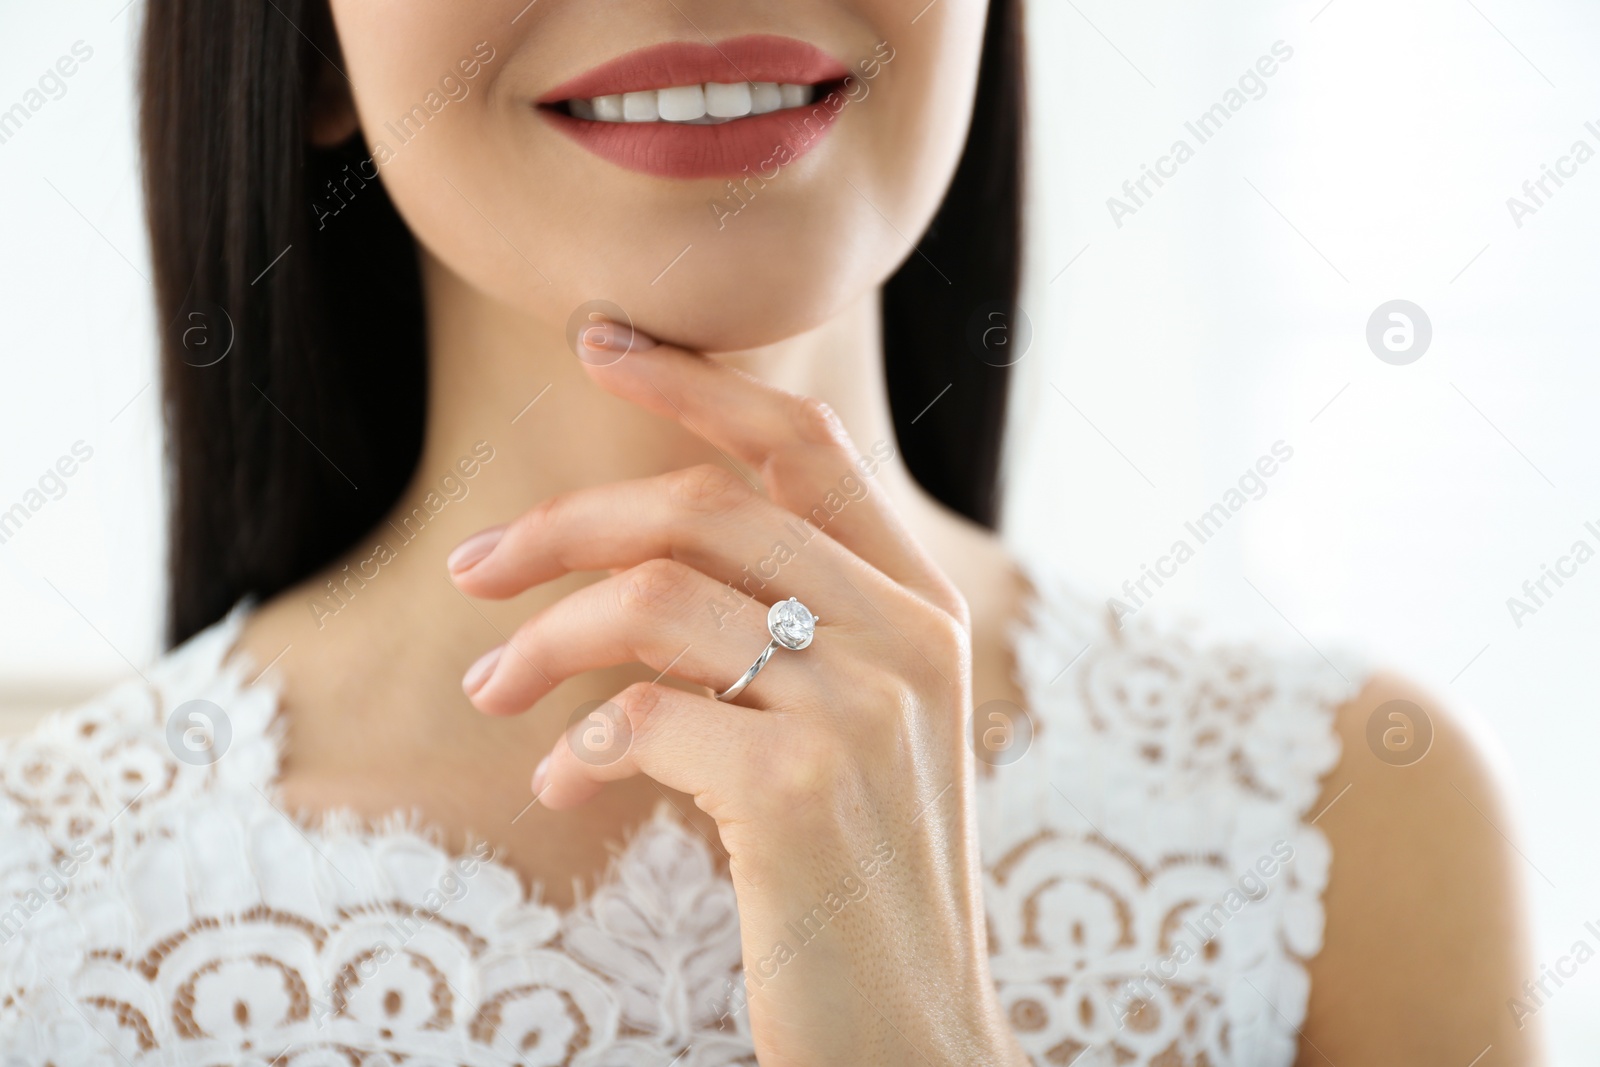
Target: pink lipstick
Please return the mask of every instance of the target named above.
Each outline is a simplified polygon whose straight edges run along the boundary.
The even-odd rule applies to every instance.
[[[619,56],[545,93],[537,102],[540,115],[594,154],[627,169],[663,177],[685,179],[730,177],[748,171],[772,173],[813,149],[830,129],[846,99],[837,91],[850,72],[842,63],[806,42],[770,35],[751,35],[712,44],[674,42],[641,49]]]

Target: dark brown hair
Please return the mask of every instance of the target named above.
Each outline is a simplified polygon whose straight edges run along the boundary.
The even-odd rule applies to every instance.
[[[216,620],[247,595],[265,599],[320,569],[378,523],[406,486],[420,454],[426,401],[426,352],[415,244],[378,181],[347,201],[335,226],[314,226],[329,183],[360,172],[365,159],[359,135],[335,150],[308,146],[306,122],[313,91],[339,52],[325,0],[147,0],[141,62],[141,140],[155,282],[172,491],[167,639],[175,645]],[[991,0],[973,126],[952,185],[928,232],[883,290],[886,372],[898,443],[913,474],[930,493],[960,514],[994,525],[1008,373],[982,357],[973,323],[1016,305],[1020,268],[1023,114],[1022,0]]]

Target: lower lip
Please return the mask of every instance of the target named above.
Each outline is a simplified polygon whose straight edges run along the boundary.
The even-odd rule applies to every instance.
[[[538,111],[560,131],[603,159],[629,170],[661,177],[680,179],[728,178],[751,172],[771,179],[779,168],[797,160],[820,144],[838,116],[821,98],[813,104],[711,125],[676,124],[667,122],[623,123],[582,120],[544,106]]]

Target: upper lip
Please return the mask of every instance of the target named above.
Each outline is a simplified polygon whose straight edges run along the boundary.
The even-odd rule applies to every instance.
[[[815,46],[802,41],[774,35],[749,35],[715,43],[673,42],[646,47],[613,58],[545,93],[538,102],[544,105],[569,100],[706,83],[772,82],[794,84],[817,84],[844,78],[850,72],[841,62]]]

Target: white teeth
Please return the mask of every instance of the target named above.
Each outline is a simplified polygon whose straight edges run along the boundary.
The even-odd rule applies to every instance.
[[[622,101],[625,122],[651,122],[659,120],[660,116],[657,101],[657,93],[653,91],[623,93]]]
[[[572,117],[596,121],[640,123],[662,121],[693,124],[714,124],[750,115],[758,115],[788,108],[801,107],[813,102],[816,87],[808,85],[767,83],[706,83],[567,101]]]
[[[777,83],[754,83],[751,87],[751,114],[763,114],[782,109],[782,93]]]
[[[700,84],[659,90],[656,94],[660,118],[666,121],[685,122],[703,117],[707,112],[706,93]]]
[[[707,83],[704,92],[706,114],[721,118],[735,118],[750,114],[752,107],[752,93],[749,85],[745,83],[730,84]]]

